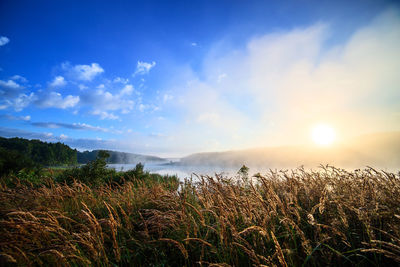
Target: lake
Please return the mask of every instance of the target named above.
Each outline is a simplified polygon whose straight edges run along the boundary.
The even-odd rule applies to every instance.
[[[213,176],[215,173],[230,176],[235,176],[240,167],[236,168],[220,167],[212,166],[214,167],[206,166],[189,166],[185,165],[165,164],[151,163],[147,163],[143,165],[145,170],[153,173],[157,173],[163,175],[177,175],[182,181],[186,178],[190,178],[194,173],[198,175],[209,175]],[[113,168],[118,171],[126,171],[135,168],[136,164],[109,164],[107,165],[109,168]]]
[[[217,173],[218,174],[222,174],[225,176],[232,177],[237,175],[237,173],[241,166],[233,167],[210,166],[192,165],[194,166],[186,165],[158,163],[148,163],[150,162],[144,164],[144,169],[152,173],[157,173],[163,175],[177,175],[180,180],[184,181],[185,178],[189,178],[192,176],[195,181],[195,175],[208,175],[213,176]],[[109,168],[113,168],[119,171],[126,171],[135,168],[136,164],[109,164],[107,165]],[[266,174],[270,172],[269,168],[264,168],[250,167],[249,171],[249,175],[251,176],[257,173]],[[388,172],[396,173],[399,170],[395,169],[381,168]],[[321,170],[317,165],[311,169],[316,170]],[[348,168],[347,171],[352,171],[356,168]],[[363,169],[366,167],[362,167],[359,169]],[[306,170],[310,170],[310,168],[306,168]],[[272,169],[276,170],[275,168]],[[376,169],[380,170],[379,168]]]

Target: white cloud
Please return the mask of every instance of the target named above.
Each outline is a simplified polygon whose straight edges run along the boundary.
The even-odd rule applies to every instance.
[[[17,81],[19,81],[23,83],[25,83],[29,81],[24,77],[19,75],[15,75],[10,78],[11,79]]]
[[[76,84],[79,88],[81,92],[77,95],[69,95],[65,96],[52,90],[66,85],[66,79],[62,76],[56,76],[48,85],[48,90],[40,90],[28,93],[23,90],[27,88],[33,88],[30,86],[23,86],[17,81],[26,82],[24,77],[17,75],[8,80],[0,80],[0,109],[14,108],[15,110],[20,111],[32,102],[37,106],[41,108],[57,108],[64,109],[74,107],[88,107],[91,113],[100,116],[101,119],[119,119],[119,116],[112,112],[118,111],[124,114],[130,113],[134,108],[135,103],[134,99],[140,93],[135,91],[133,85],[127,83],[128,79],[117,77],[114,81],[103,79],[103,83],[97,86],[97,90],[90,89],[92,85],[78,84],[73,79],[78,80],[90,80],[97,74],[103,71],[96,62],[91,65],[80,65],[72,66],[69,62],[61,64],[67,76],[72,79],[71,84]],[[131,95],[136,92],[135,96]]]
[[[8,80],[6,81],[0,80],[0,110],[6,109],[10,107],[17,111],[20,111],[28,105],[34,99],[34,94],[28,95],[24,94],[23,91],[24,87],[17,83],[13,80]]]
[[[191,46],[195,47],[199,45],[195,42],[193,42],[192,41]]]
[[[147,107],[147,106],[143,104],[139,104],[138,108],[140,112],[144,112]]]
[[[25,116],[21,116],[5,115],[0,115],[0,118],[4,118],[8,120],[23,121],[30,121],[31,117],[30,115]]]
[[[11,108],[18,112],[21,111],[36,99],[36,95],[33,93],[28,94],[30,95],[22,94],[22,93],[17,96],[2,100],[2,102],[0,99],[0,110]]]
[[[43,92],[38,95],[38,99],[35,102],[36,105],[42,108],[58,108],[63,109],[70,108],[75,106],[79,103],[80,99],[80,97],[79,96],[75,96],[69,95],[65,97],[64,97],[59,93],[56,92],[44,93]]]
[[[88,87],[82,84],[79,84],[78,86],[80,90],[84,90],[89,88]]]
[[[111,92],[101,89],[94,90],[86,90],[81,96],[82,104],[90,107],[94,107],[94,112],[91,114],[98,115],[103,119],[118,119],[120,118],[112,113],[109,113],[109,111],[122,111],[126,114],[133,110],[135,102],[133,99],[127,97],[132,93],[133,89],[133,85],[127,85],[116,94],[112,94]]]
[[[89,124],[83,123],[73,123],[72,126],[73,127],[76,129],[88,130],[95,131],[107,132],[109,131],[108,129],[97,126],[93,126]]]
[[[141,75],[148,74],[150,70],[154,67],[155,67],[156,63],[155,61],[154,61],[150,63],[146,62],[139,61],[138,60],[136,69],[133,75]]]
[[[0,80],[0,86],[3,87],[8,88],[17,89],[21,88],[21,86],[12,80],[8,80],[7,82],[2,80]]]
[[[52,82],[50,84],[51,87],[61,87],[65,86],[67,82],[65,80],[63,76],[56,76]]]
[[[14,109],[16,111],[21,111],[36,99],[36,97],[33,92],[28,95],[24,94],[20,94],[17,98],[12,101],[12,105],[11,105]]]
[[[200,122],[202,122],[208,124],[212,124],[221,123],[220,120],[220,116],[216,113],[202,113],[197,117],[197,121]]]
[[[125,79],[120,77],[116,77],[113,81],[114,83],[118,83],[127,84],[129,81],[129,79]]]
[[[97,115],[101,117],[99,118],[103,120],[105,119],[114,120],[118,120],[119,118],[118,116],[112,113],[111,113],[104,111],[99,110],[95,110],[91,113],[94,115]]]
[[[132,85],[129,84],[125,86],[124,87],[120,92],[121,97],[123,95],[131,95],[133,91],[134,90]]]
[[[76,106],[79,101],[79,96],[75,96],[69,95],[63,98],[61,93],[44,91],[40,90],[36,92],[30,92],[28,93],[24,92],[25,87],[15,82],[14,80],[19,80],[22,81],[26,79],[21,76],[13,76],[13,80],[4,81],[0,79],[0,109],[5,109],[12,108],[16,111],[21,111],[32,103],[35,103],[38,107],[45,108],[53,107],[58,108],[64,109]],[[58,77],[52,82],[56,84],[61,85],[64,80]]]
[[[18,92],[24,88],[24,87],[17,83],[13,80],[9,80],[5,81],[4,80],[0,80],[0,95],[11,96],[18,94]]]
[[[74,123],[52,122],[31,122],[30,124],[35,127],[50,128],[55,129],[59,128],[63,128],[75,130],[84,130],[88,131],[105,132],[111,132],[116,133],[116,131],[114,130],[101,127],[97,126],[93,126],[89,124],[83,123]]]
[[[227,77],[227,74],[225,73],[218,75],[217,80],[218,83],[221,83],[223,80],[224,79]]]
[[[0,46],[3,46],[10,42],[9,38],[5,37],[6,36],[1,36],[0,39]]]
[[[91,63],[91,65],[77,65],[73,66],[68,62],[64,62],[61,66],[64,71],[66,71],[69,76],[74,79],[82,81],[91,81],[98,75],[104,72],[104,69],[97,63]]]
[[[159,138],[163,138],[167,136],[166,135],[161,133],[151,133],[150,132],[149,137]]]
[[[74,123],[74,125],[76,125],[80,127],[82,127],[82,129],[95,131],[106,132],[111,132],[113,131],[107,128],[97,126],[93,126],[88,124],[82,123],[77,123],[79,124]]]
[[[68,136],[64,134],[61,134],[60,137],[61,140],[64,140],[68,138]]]
[[[174,97],[172,95],[168,94],[164,94],[163,97],[163,102],[165,103],[171,100],[173,100]]]

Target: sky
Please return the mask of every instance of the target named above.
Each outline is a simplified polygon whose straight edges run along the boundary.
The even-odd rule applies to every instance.
[[[62,142],[80,150],[106,149],[163,156],[183,156],[194,152],[217,151],[258,147],[309,144],[311,127],[325,122],[335,129],[338,141],[368,133],[400,131],[400,5],[394,1],[210,1],[27,1],[1,0],[0,5],[0,136],[29,138],[52,142]]]

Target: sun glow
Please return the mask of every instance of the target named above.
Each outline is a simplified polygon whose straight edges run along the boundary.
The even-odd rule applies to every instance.
[[[311,133],[313,142],[318,145],[321,146],[331,146],[335,139],[335,133],[334,128],[327,124],[318,124],[312,128],[312,132]]]

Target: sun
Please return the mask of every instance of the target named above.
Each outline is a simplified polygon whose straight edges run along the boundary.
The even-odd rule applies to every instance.
[[[312,139],[314,143],[320,146],[331,146],[335,139],[335,133],[334,128],[327,124],[318,124],[312,128],[311,135]]]

